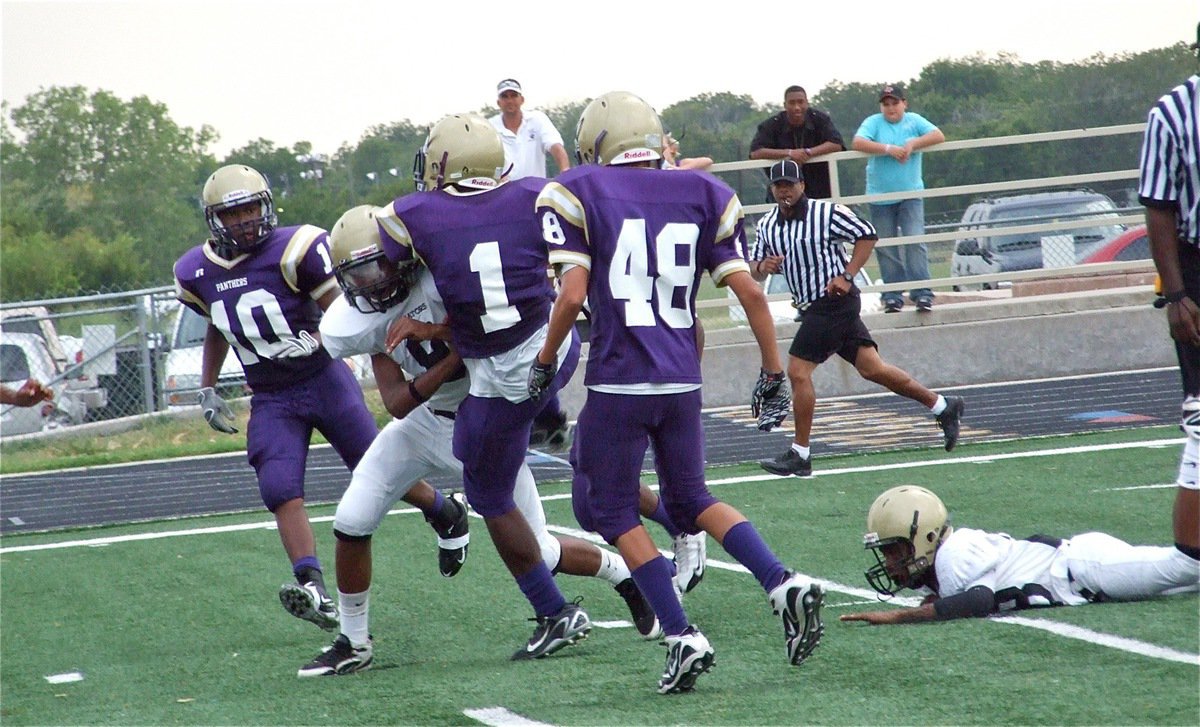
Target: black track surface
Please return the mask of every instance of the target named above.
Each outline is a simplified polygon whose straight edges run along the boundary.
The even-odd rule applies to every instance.
[[[253,472],[242,453],[228,455],[0,477],[0,535],[262,509]],[[1181,393],[1177,368],[1015,383],[973,386],[942,390],[966,398],[960,442],[981,442],[1177,423]],[[813,455],[818,458],[823,454],[923,447],[940,449],[942,440],[932,416],[919,405],[889,393],[819,401],[813,427]],[[731,464],[773,457],[783,451],[791,440],[790,418],[783,428],[767,434],[757,431],[746,407],[705,411],[707,461],[710,465]],[[306,478],[306,500],[312,504],[336,502],[349,481],[349,473],[332,449],[325,445],[310,450]],[[564,480],[571,475],[564,455],[550,456],[530,452],[529,461],[537,480]],[[459,487],[458,481],[433,480],[438,487]]]

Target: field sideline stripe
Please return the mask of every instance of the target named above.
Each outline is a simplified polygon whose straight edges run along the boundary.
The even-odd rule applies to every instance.
[[[464,715],[479,722],[496,727],[555,727],[550,724],[530,719],[522,716],[502,707],[489,707],[463,710]]]
[[[827,476],[968,463],[984,464],[1000,460],[1136,448],[1157,448],[1182,444],[1186,439],[1180,438],[1083,446],[969,457],[947,458],[917,462],[906,462],[871,466],[838,468],[813,472],[815,476]],[[22,546],[0,547],[0,554],[38,551],[74,547],[93,547],[119,543],[175,537],[275,528],[275,522],[265,522],[106,537]],[[785,476],[762,474],[709,480],[708,485],[723,485],[781,479]],[[555,495],[541,496],[542,501],[562,500],[572,497],[569,492]],[[332,522],[332,515],[309,518],[312,523]],[[407,514],[416,511],[411,508],[390,511],[389,514]]]

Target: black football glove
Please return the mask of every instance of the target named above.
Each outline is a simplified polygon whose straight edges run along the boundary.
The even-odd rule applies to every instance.
[[[752,395],[751,405],[752,413],[758,420],[757,428],[767,433],[782,423],[791,409],[791,392],[783,372],[769,373],[765,370],[761,370]]]
[[[550,385],[557,371],[557,362],[553,362],[549,364],[542,364],[535,358],[530,370],[528,380],[528,390],[530,398],[536,401]]]

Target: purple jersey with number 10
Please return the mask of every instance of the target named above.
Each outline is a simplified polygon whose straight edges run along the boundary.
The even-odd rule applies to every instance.
[[[540,229],[532,214],[536,197],[546,180],[539,178],[528,178],[505,183],[489,191],[467,194],[456,194],[439,190],[400,197],[380,212],[379,221],[383,250],[393,260],[412,259],[414,252],[428,268],[450,315],[451,339],[462,358],[486,358],[508,351],[525,341],[547,322],[554,295],[547,276],[547,252]]]
[[[700,384],[701,376],[695,331],[695,302],[700,275],[707,270],[719,286],[730,273],[749,270],[745,257],[741,205],[733,189],[711,175],[645,168],[586,166],[571,169],[547,184],[537,199],[537,213],[552,264],[574,264],[590,268],[588,303],[593,315],[585,385]]]
[[[219,256],[208,243],[193,248],[180,257],[174,268],[176,295],[182,303],[210,320],[228,341],[241,362],[250,388],[257,393],[286,388],[315,375],[333,362],[323,348],[306,357],[272,360],[287,347],[280,340],[294,337],[302,331],[317,333],[321,314],[317,300],[328,291],[337,289],[329,252],[326,232],[314,225],[279,227],[252,253],[227,260]]]

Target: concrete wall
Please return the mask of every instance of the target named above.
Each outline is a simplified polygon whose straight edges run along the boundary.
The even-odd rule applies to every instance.
[[[897,314],[872,313],[863,316],[886,361],[904,369],[930,388],[1177,365],[1163,310],[1152,308],[1153,292],[1144,286],[954,303],[953,294],[939,294],[939,301],[932,312],[919,314],[909,307]],[[747,403],[759,369],[759,356],[748,327],[708,332],[703,362],[705,406],[739,405]],[[884,389],[860,378],[852,367],[836,356],[818,368],[814,380],[818,398],[880,392]],[[571,415],[577,414],[585,398],[581,368],[561,397]],[[780,351],[784,359],[798,324],[778,325]]]

